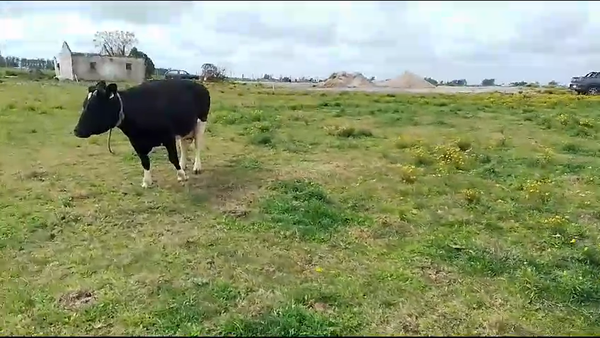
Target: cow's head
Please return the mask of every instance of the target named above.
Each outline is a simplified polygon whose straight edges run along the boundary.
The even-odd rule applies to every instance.
[[[122,102],[118,96],[116,84],[112,83],[107,86],[104,81],[100,81],[94,86],[90,86],[86,97],[83,102],[81,115],[74,131],[75,136],[82,138],[87,138],[93,135],[98,135],[106,132],[117,125],[120,119],[120,114],[122,114]]]

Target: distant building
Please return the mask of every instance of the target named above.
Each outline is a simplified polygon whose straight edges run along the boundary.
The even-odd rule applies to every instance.
[[[140,83],[144,81],[145,77],[145,64],[143,59],[135,58],[106,56],[95,53],[86,53],[72,52],[67,42],[63,42],[61,50],[55,60],[55,69],[56,77],[60,80],[68,79],[71,80],[96,81],[102,80],[109,81],[127,81]]]

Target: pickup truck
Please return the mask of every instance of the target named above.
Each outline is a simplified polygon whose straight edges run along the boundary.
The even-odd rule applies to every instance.
[[[569,89],[579,94],[599,95],[600,91],[600,72],[590,72],[584,76],[580,77],[572,77],[571,82],[569,85]]]

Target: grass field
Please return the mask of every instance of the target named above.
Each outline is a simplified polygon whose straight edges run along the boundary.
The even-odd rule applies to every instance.
[[[600,189],[599,98],[556,93],[457,95],[382,95],[354,93],[285,92],[238,84],[211,85],[213,102],[203,157],[204,172],[181,186],[163,148],[152,153],[154,186],[145,190],[140,187],[143,169],[120,130],[113,135],[114,156],[106,149],[106,135],[81,141],[72,134],[87,87],[73,84],[4,81],[0,86],[0,329],[3,335],[57,334],[132,335],[213,334],[250,335],[449,334],[592,334],[600,332]]]

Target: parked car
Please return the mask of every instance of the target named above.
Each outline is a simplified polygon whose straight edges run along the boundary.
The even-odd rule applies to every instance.
[[[165,74],[165,79],[181,79],[194,80],[198,80],[200,79],[199,75],[197,75],[191,74],[184,70],[179,70],[174,69],[167,71]]]
[[[600,94],[600,72],[591,72],[581,77],[572,77],[571,82],[569,85],[569,89],[579,94],[583,94],[596,95]]]

